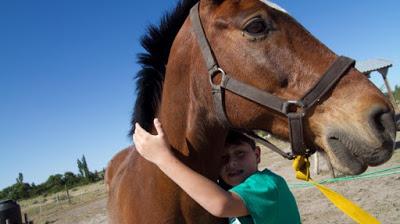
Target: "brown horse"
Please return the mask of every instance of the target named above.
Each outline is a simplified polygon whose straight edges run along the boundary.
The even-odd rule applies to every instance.
[[[188,0],[180,2],[175,10],[166,16],[159,27],[150,27],[148,35],[141,41],[148,53],[139,57],[143,68],[138,74],[138,93],[132,123],[138,122],[148,130],[153,130],[152,121],[154,117],[160,117],[166,134],[177,156],[190,167],[214,181],[218,178],[220,153],[229,127],[265,130],[284,139],[289,139],[288,119],[279,113],[229,91],[224,92],[223,106],[229,125],[217,116],[208,75],[207,66],[195,33],[192,19],[188,17],[190,9],[197,2]],[[337,59],[337,55],[317,40],[289,15],[277,7],[258,0],[200,0],[199,15],[207,40],[220,67],[237,80],[286,100],[299,99],[307,93]],[[378,165],[388,160],[392,155],[395,136],[393,108],[382,93],[361,73],[351,67],[338,81],[309,111],[303,119],[305,145],[312,150],[325,150],[336,169],[349,174],[357,174],[365,171],[368,165]],[[118,153],[112,160],[107,169],[106,182],[109,192],[108,210],[110,223],[220,223],[224,221],[207,213],[152,164],[140,157],[132,146]],[[221,80],[218,74],[214,82]]]

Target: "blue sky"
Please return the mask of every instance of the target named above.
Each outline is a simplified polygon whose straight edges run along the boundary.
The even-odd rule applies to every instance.
[[[130,127],[130,117],[135,98],[135,88],[133,77],[139,67],[136,63],[136,54],[142,51],[138,41],[148,24],[158,22],[162,12],[174,6],[176,1],[154,0],[141,1],[61,0],[0,0],[0,176],[0,189],[13,184],[19,172],[23,173],[26,182],[39,184],[47,179],[48,175],[68,171],[77,172],[76,159],[85,154],[90,169],[102,169],[117,151],[131,144],[127,134]],[[394,64],[389,73],[389,79],[392,85],[400,85],[400,45],[398,40],[400,35],[400,2],[396,0],[377,1],[373,0],[357,1],[311,1],[275,0],[320,40],[337,53],[361,60],[373,58],[383,58],[391,60]],[[378,87],[382,87],[382,81],[376,73],[372,78]]]

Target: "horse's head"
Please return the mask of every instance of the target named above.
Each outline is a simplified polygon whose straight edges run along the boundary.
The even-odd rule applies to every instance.
[[[265,1],[253,0],[201,0],[199,14],[203,28],[216,60],[221,68],[235,79],[286,100],[298,100],[310,90],[336,59],[337,55],[320,42],[285,11]],[[336,169],[348,174],[357,174],[365,171],[368,165],[378,165],[388,160],[392,155],[395,136],[393,108],[384,95],[361,73],[351,67],[340,79],[308,112],[304,118],[304,133],[306,145],[310,148],[325,151]],[[229,91],[225,91],[224,108],[228,119],[233,127],[267,130],[273,134],[288,139],[288,119],[275,111],[237,95]],[[211,92],[203,91],[210,89],[205,62],[193,31],[193,22],[186,21],[173,46],[170,61],[189,52],[193,55],[187,58],[191,63],[191,89],[198,100],[209,106],[212,116],[216,116]],[[181,61],[183,66],[189,63]],[[172,71],[179,71],[179,66]],[[188,50],[189,42],[193,44]],[[182,32],[191,33],[185,36]],[[219,82],[218,74],[215,83]]]

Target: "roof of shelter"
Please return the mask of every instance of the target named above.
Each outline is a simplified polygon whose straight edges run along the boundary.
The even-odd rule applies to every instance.
[[[374,71],[376,71],[380,69],[387,68],[392,66],[392,62],[388,60],[382,59],[368,59],[370,60],[361,61],[357,61],[355,66],[356,68],[356,69],[365,74],[368,74]]]

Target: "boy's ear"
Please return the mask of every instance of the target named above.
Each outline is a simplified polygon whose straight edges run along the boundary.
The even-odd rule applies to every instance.
[[[257,160],[257,164],[259,164],[261,159],[260,157],[261,155],[261,151],[259,146],[256,146],[254,150],[256,154]]]

